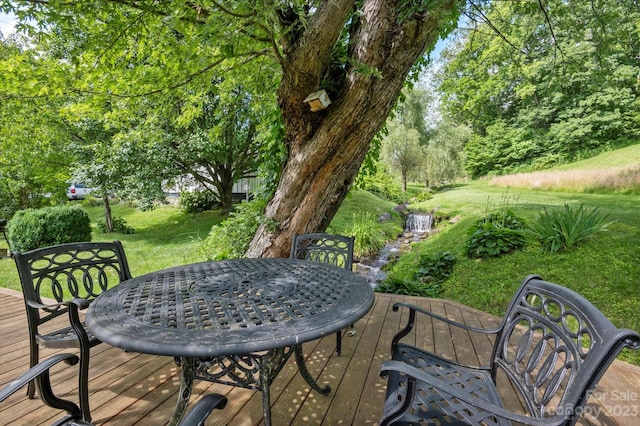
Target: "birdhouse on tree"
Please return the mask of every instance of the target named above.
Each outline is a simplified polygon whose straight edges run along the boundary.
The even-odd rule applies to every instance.
[[[304,100],[304,102],[309,104],[312,112],[320,111],[328,107],[332,103],[328,96],[325,90],[323,89],[309,94]]]

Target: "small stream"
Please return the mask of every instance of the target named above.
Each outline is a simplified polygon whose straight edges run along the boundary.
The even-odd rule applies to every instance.
[[[404,232],[393,242],[388,243],[378,252],[377,256],[370,258],[362,258],[359,262],[354,264],[354,272],[365,277],[371,283],[372,287],[376,287],[377,283],[386,279],[387,274],[382,268],[392,260],[396,260],[404,253],[411,250],[411,244],[423,240],[431,233],[434,219],[433,214],[429,213],[411,213],[407,215]]]

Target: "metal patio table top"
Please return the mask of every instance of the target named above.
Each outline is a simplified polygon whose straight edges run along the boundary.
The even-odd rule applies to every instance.
[[[315,390],[326,393],[329,388],[320,388],[311,378],[302,359],[301,343],[330,335],[354,323],[368,312],[374,301],[372,286],[365,279],[346,269],[311,261],[275,258],[258,258],[205,262],[175,267],[139,276],[123,282],[99,296],[89,307],[86,318],[87,327],[102,341],[125,350],[181,358],[183,390],[171,423],[177,423],[186,408],[193,379],[198,378],[197,367],[201,359],[235,358],[267,350],[268,357],[250,355],[248,364],[256,364],[263,381],[250,388],[262,391],[266,425],[270,423],[269,386],[295,348],[296,360],[303,376]],[[235,361],[229,371],[238,370]]]

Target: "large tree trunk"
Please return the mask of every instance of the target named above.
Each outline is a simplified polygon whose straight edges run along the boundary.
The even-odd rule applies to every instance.
[[[266,207],[265,216],[266,220],[258,229],[247,252],[247,257],[287,257],[293,234],[325,230],[349,191],[370,146],[370,141],[383,125],[401,89],[411,67],[427,48],[433,46],[438,37],[442,10],[451,10],[456,0],[438,2],[440,9],[426,11],[400,24],[396,14],[397,2],[388,0],[364,0],[358,23],[351,30],[349,48],[350,63],[347,67],[343,84],[327,109],[314,113],[302,102],[307,95],[319,89],[321,80],[329,65],[330,53],[348,18],[354,4],[354,0],[332,0],[321,3],[299,39],[285,45],[285,56],[282,60],[283,76],[278,95],[286,129],[285,142],[289,151],[275,194]],[[378,74],[365,73],[364,67]],[[358,72],[352,64],[360,64]]]

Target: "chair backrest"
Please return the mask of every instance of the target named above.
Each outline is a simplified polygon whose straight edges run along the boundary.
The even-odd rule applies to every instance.
[[[322,233],[315,233],[311,234],[306,234],[294,235],[291,247],[290,258],[308,260],[330,264],[351,270],[353,262],[354,238],[345,236]]]
[[[502,331],[497,337],[492,358],[492,371],[495,377],[502,370],[521,394],[532,417],[543,417],[553,414],[569,414],[571,419],[568,424],[574,424],[599,379],[624,347],[640,349],[640,335],[634,331],[616,328],[599,310],[583,297],[570,289],[544,281],[539,276],[531,275],[525,279],[506,312],[502,325]]]
[[[43,310],[37,309],[36,304],[43,304],[43,299],[51,298],[58,302],[65,302],[77,298],[83,298],[90,301],[104,292],[108,287],[130,278],[131,274],[122,244],[118,241],[112,242],[76,242],[47,247],[21,253],[14,253],[13,256],[16,263],[25,300],[30,327],[32,321],[41,324],[66,312],[66,307],[60,306]]]

